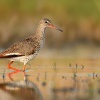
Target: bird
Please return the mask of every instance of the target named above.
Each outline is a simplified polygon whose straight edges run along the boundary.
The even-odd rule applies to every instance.
[[[36,56],[42,47],[44,42],[44,36],[46,27],[47,28],[52,28],[60,31],[63,32],[63,30],[53,25],[49,19],[45,18],[43,19],[41,19],[39,23],[35,32],[35,35],[32,35],[24,39],[18,41],[13,44],[8,48],[0,53],[0,59],[6,59],[11,61],[8,65],[8,69],[10,69],[19,71],[21,70],[18,70],[18,69],[11,66],[11,64],[15,61],[22,62],[24,64],[23,69],[24,72],[26,68],[26,64]]]

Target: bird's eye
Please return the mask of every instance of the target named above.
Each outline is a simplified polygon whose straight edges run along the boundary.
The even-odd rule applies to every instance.
[[[48,21],[45,21],[45,23],[48,23]]]

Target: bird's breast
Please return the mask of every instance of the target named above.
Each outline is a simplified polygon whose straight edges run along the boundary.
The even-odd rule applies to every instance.
[[[40,48],[44,47],[43,46],[43,42],[45,41],[41,40],[40,43]]]
[[[43,39],[42,39],[38,41],[34,44],[34,49],[35,53],[39,52],[40,50],[43,46]]]

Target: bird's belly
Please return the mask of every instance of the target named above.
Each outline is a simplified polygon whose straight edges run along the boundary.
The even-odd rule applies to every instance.
[[[34,58],[37,54],[33,54],[31,55],[30,55],[19,57],[9,59],[12,61],[17,61],[25,63],[24,64],[24,65],[30,60]]]

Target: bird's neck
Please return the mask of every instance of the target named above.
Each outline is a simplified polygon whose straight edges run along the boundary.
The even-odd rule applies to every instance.
[[[44,36],[45,28],[46,27],[41,24],[40,23],[36,31],[36,36],[39,38],[43,38]]]

